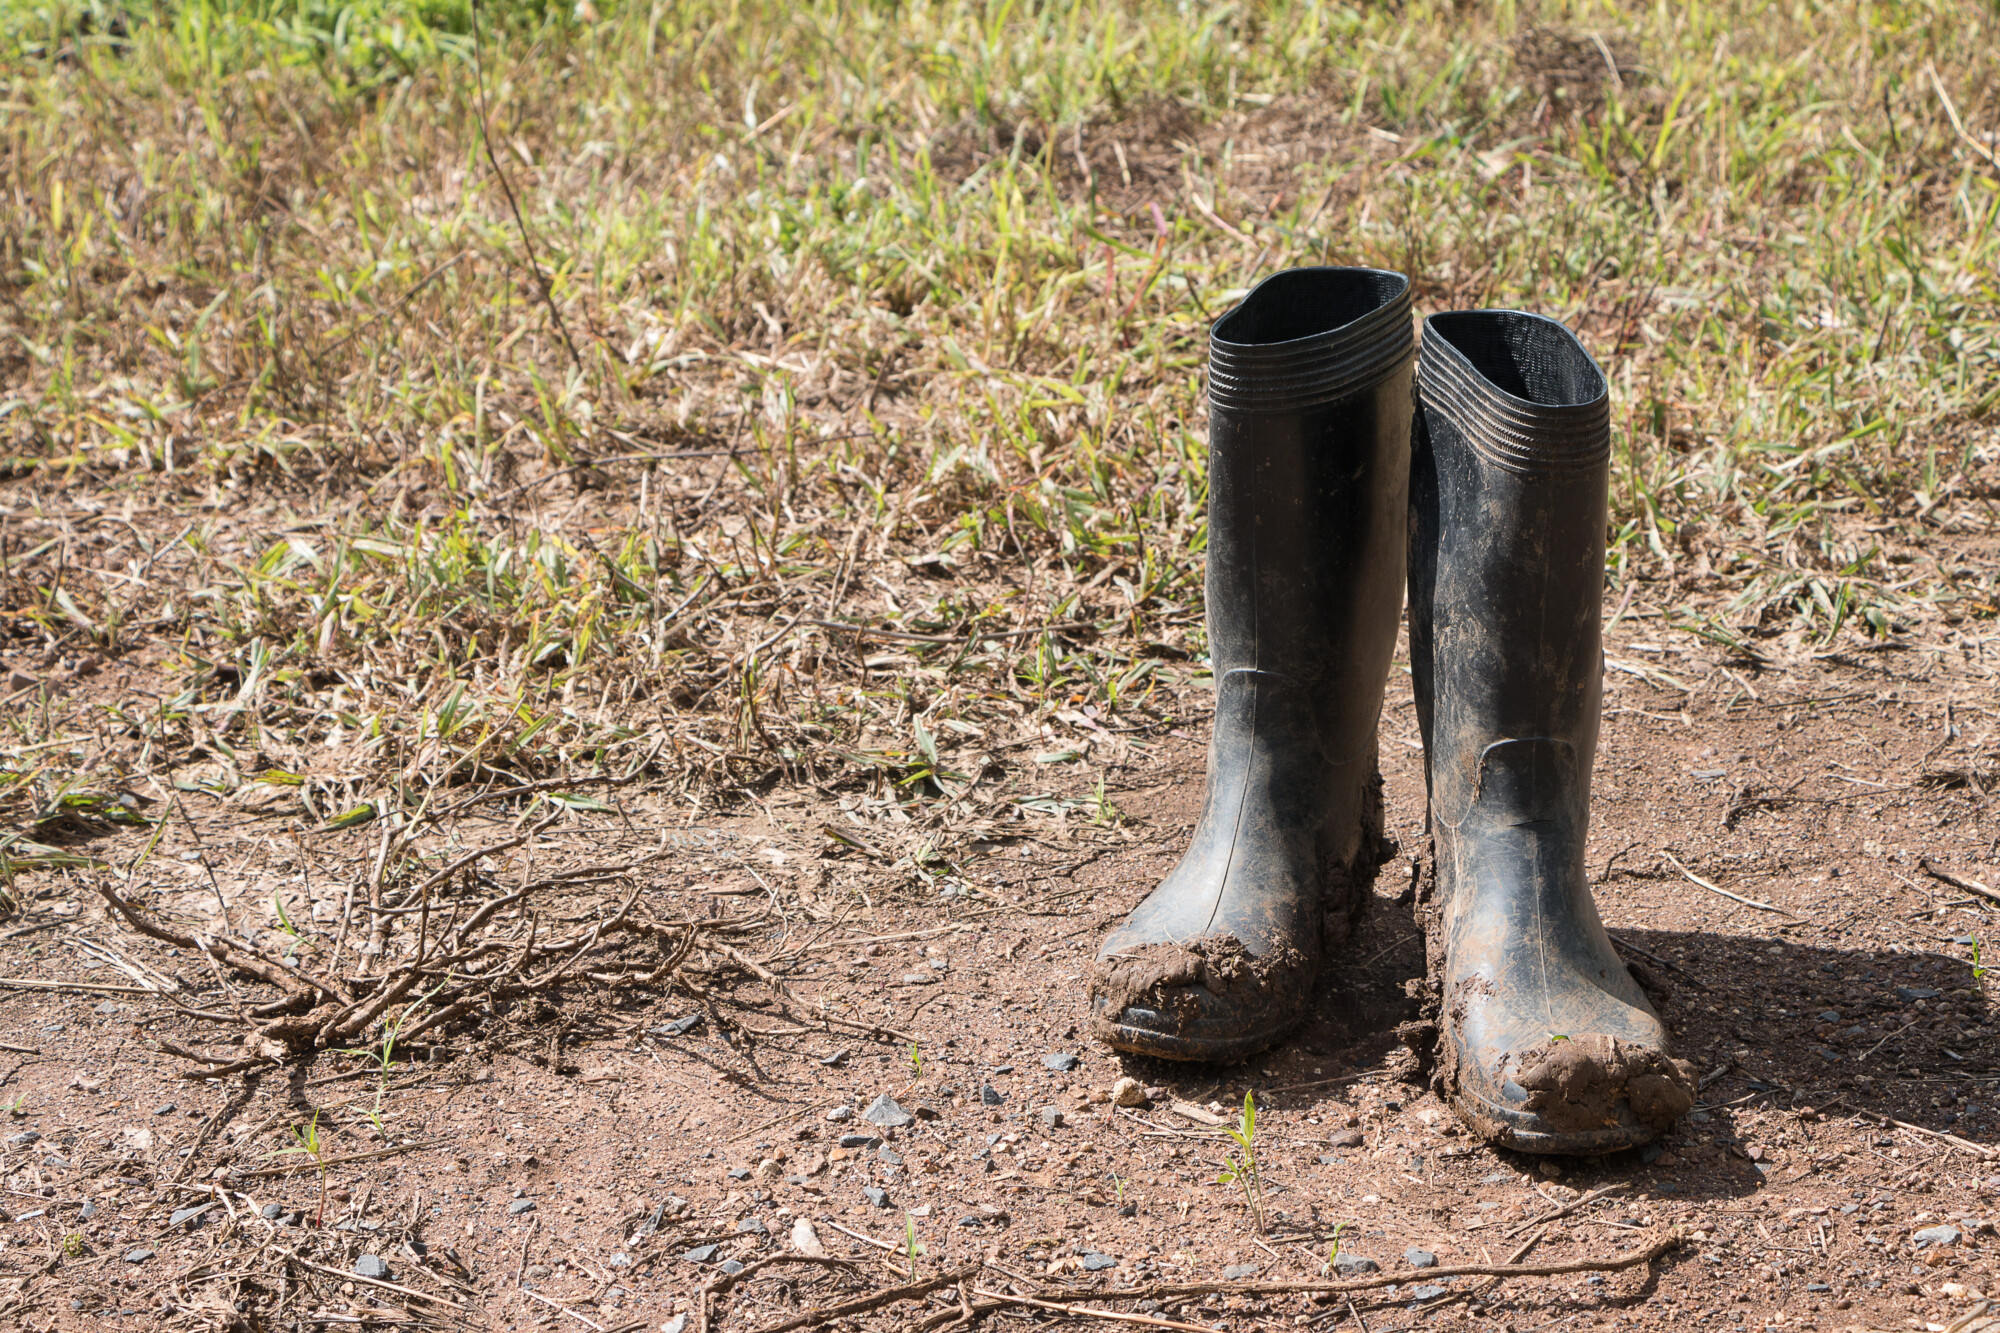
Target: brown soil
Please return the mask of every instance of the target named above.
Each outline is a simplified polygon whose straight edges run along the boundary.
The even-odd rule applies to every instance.
[[[1085,976],[1096,941],[1169,868],[1199,806],[1199,726],[1150,737],[1157,759],[1109,794],[1123,818],[1105,827],[1073,813],[979,845],[945,885],[825,836],[842,812],[818,792],[782,790],[738,814],[691,814],[662,791],[620,790],[615,821],[583,814],[492,863],[500,883],[523,873],[660,852],[623,879],[659,918],[762,920],[736,947],[783,963],[789,1007],[756,983],[564,993],[503,1005],[378,1065],[332,1051],[246,1076],[204,1080],[162,1047],[213,1050],[219,1030],[140,989],[173,978],[188,1009],[224,1010],[255,997],[194,954],[141,938],[111,919],[80,877],[23,877],[24,913],[7,929],[0,1030],[7,1052],[5,1309],[34,1329],[291,1328],[396,1316],[495,1328],[668,1326],[723,1263],[818,1246],[861,1267],[772,1266],[713,1300],[712,1328],[757,1330],[806,1308],[896,1285],[914,1264],[919,1277],[982,1261],[989,1286],[1320,1277],[1332,1240],[1397,1272],[1415,1247],[1449,1264],[1504,1260],[1536,1235],[1527,1263],[1616,1256],[1656,1223],[1688,1227],[1693,1242],[1650,1265],[1610,1274],[1405,1284],[1355,1299],[1371,1330],[1441,1326],[1884,1327],[1945,1323],[1994,1285],[2000,1130],[1990,995],[1971,964],[1990,901],[1956,882],[1992,880],[1985,694],[1977,660],[1949,653],[1808,654],[1755,666],[1666,645],[1651,618],[1629,612],[1612,633],[1592,864],[1613,934],[1673,992],[1664,1014],[1701,1076],[1700,1105],[1646,1153],[1546,1162],[1481,1146],[1439,1106],[1394,1030],[1415,1016],[1425,960],[1411,905],[1422,839],[1420,764],[1406,675],[1395,678],[1384,724],[1389,832],[1405,850],[1378,878],[1372,909],[1325,978],[1315,1019],[1267,1056],[1230,1069],[1123,1062],[1085,1040]],[[334,911],[374,852],[367,830],[331,835],[283,799],[255,809],[183,791],[203,841],[171,824],[142,886],[153,909],[219,929],[218,886],[239,923],[281,890],[305,913]],[[1350,1320],[1344,1299],[1219,1294],[1174,1304],[1171,1317],[1211,1329]],[[1253,1089],[1270,1233],[1257,1235],[1238,1188],[1220,1185],[1217,1129]],[[954,1289],[858,1317],[849,1326],[906,1329],[958,1302]],[[95,856],[129,865],[144,834],[80,831]],[[1111,1084],[1128,1073],[1153,1088],[1147,1109],[1109,1106]],[[885,1092],[917,1118],[877,1130],[860,1113]],[[1599,1190],[1600,1198],[1538,1231],[1520,1224]],[[362,1255],[379,1256],[391,1287],[351,1278]],[[457,830],[467,848],[502,839],[507,822]],[[326,1180],[298,1146],[316,1116]]]

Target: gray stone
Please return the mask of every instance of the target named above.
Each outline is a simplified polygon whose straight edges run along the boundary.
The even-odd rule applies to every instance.
[[[1045,1126],[1051,1129],[1060,1128],[1064,1123],[1065,1116],[1063,1111],[1057,1107],[1043,1107],[1040,1114]]]
[[[155,1108],[153,1114],[157,1116],[172,1114],[177,1108],[175,1103],[171,1102],[167,1102]]]
[[[1223,1278],[1228,1281],[1236,1281],[1245,1280],[1255,1277],[1260,1270],[1257,1264],[1240,1264],[1226,1267],[1223,1271]]]
[[[1821,1013],[1819,1017],[1822,1022],[1831,1024],[1840,1022],[1844,1016],[1838,1011],[1834,1010],[1828,1010]]]
[[[827,1067],[837,1067],[849,1059],[852,1052],[848,1049],[844,1048],[822,1058],[818,1063]]]
[[[1413,1246],[1405,1251],[1404,1259],[1411,1267],[1420,1269],[1436,1267],[1439,1261],[1436,1254]]]
[[[737,1221],[734,1230],[740,1234],[754,1234],[764,1236],[769,1236],[769,1230],[766,1224],[760,1219],[753,1217],[747,1217]]]
[[[1064,1073],[1074,1071],[1080,1063],[1078,1055],[1068,1053],[1055,1053],[1043,1057],[1044,1067],[1051,1072]]]
[[[25,1130],[7,1137],[8,1145],[14,1147],[26,1147],[40,1140],[42,1136],[37,1130]]]
[[[842,1105],[831,1109],[826,1114],[826,1119],[830,1122],[839,1123],[853,1119],[854,1113],[852,1106]]]
[[[885,1143],[877,1148],[876,1156],[879,1161],[890,1166],[899,1166],[904,1165],[904,1158]]]
[[[890,1201],[886,1191],[873,1187],[867,1187],[862,1190],[864,1197],[871,1206],[880,1209],[888,1209]]]
[[[1938,998],[1942,994],[1940,990],[1932,988],[1912,987],[1899,987],[1895,989],[1898,998],[1908,1001],[1929,1000]]]
[[[1448,1294],[1449,1289],[1445,1286],[1434,1284],[1426,1284],[1412,1288],[1411,1295],[1414,1301],[1419,1302],[1433,1300]]]
[[[876,1136],[868,1134],[847,1134],[839,1137],[838,1146],[842,1148],[863,1148],[880,1144],[881,1140]]]
[[[1358,1148],[1364,1146],[1364,1135],[1359,1129],[1347,1129],[1334,1133],[1329,1140],[1330,1146],[1337,1148]]]
[[[991,1072],[997,1076],[1002,1076],[1012,1074],[1015,1067],[1010,1064],[1003,1064],[994,1067]]]
[[[685,1036],[701,1023],[703,1015],[698,1011],[670,1021],[654,1031],[671,1036]]]
[[[1912,1242],[1915,1246],[1924,1247],[1935,1245],[1954,1245],[1961,1239],[1961,1232],[1955,1227],[1948,1225],[1939,1225],[1916,1231],[1912,1237]]]
[[[136,1264],[141,1263],[153,1257],[156,1251],[140,1247],[136,1247],[126,1251],[125,1258],[126,1263]]]
[[[609,1256],[606,1262],[608,1267],[617,1268],[631,1267],[633,1260],[629,1253],[617,1252]]]
[[[1349,1276],[1356,1276],[1379,1271],[1379,1265],[1373,1258],[1343,1251],[1335,1257],[1333,1266],[1337,1272]]]
[[[213,1205],[204,1205],[187,1207],[176,1210],[171,1213],[169,1221],[169,1227],[176,1227],[189,1223],[198,1221]]]
[[[521,1215],[535,1210],[536,1204],[534,1200],[522,1198],[511,1200],[508,1206],[509,1215]]]
[[[688,1317],[684,1315],[676,1315],[661,1326],[661,1333],[686,1333],[688,1326]]]
[[[1336,1154],[1328,1153],[1323,1154],[1319,1154],[1317,1159],[1320,1164],[1325,1165],[1337,1165],[1341,1163],[1343,1159]]]
[[[704,1264],[711,1262],[719,1251],[719,1245],[713,1244],[704,1244],[684,1252],[683,1259],[691,1263]]]
[[[914,1117],[885,1092],[879,1095],[862,1113],[862,1118],[885,1128],[902,1128],[914,1123]]]
[[[1118,1260],[1112,1256],[1100,1252],[1088,1251],[1080,1255],[1080,1261],[1083,1268],[1087,1271],[1101,1271],[1116,1267]]]
[[[753,1173],[749,1167],[736,1167],[728,1169],[727,1176],[730,1180],[737,1181],[748,1180]]]
[[[997,1090],[989,1083],[982,1083],[980,1097],[982,1104],[990,1106],[998,1106],[1004,1104],[1005,1096]]]
[[[723,1260],[720,1267],[725,1274],[734,1275],[743,1272],[746,1266],[738,1260],[732,1258]]]
[[[531,1281],[536,1282],[545,1281],[553,1275],[553,1270],[549,1265],[538,1263],[527,1265],[523,1271],[526,1278]]]
[[[356,1276],[385,1281],[389,1276],[389,1267],[381,1257],[370,1254],[363,1254],[356,1259],[353,1271]]]
[[[282,1204],[273,1202],[265,1205],[260,1209],[260,1214],[264,1219],[275,1220],[282,1216],[285,1210]]]

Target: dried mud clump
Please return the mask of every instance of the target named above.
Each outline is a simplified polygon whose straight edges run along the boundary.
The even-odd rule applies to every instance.
[[[1695,1070],[1687,1062],[1605,1035],[1588,1035],[1544,1043],[1519,1054],[1516,1081],[1529,1095],[1526,1108],[1540,1114],[1552,1129],[1561,1132],[1590,1130],[1618,1123],[1618,1103],[1624,1101],[1636,1121],[1657,1131],[1665,1131],[1694,1105]]]
[[[1173,1016],[1180,1022],[1191,1021],[1196,1011],[1196,987],[1220,998],[1244,987],[1263,988],[1272,974],[1295,971],[1303,961],[1297,949],[1285,944],[1262,956],[1253,956],[1235,937],[1221,934],[1198,938],[1186,944],[1158,943],[1125,950],[1093,963],[1090,975],[1090,991],[1099,1023],[1113,1022],[1129,1008],[1144,1008]]]

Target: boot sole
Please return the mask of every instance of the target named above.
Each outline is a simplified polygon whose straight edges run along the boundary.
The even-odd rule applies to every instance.
[[[1518,1151],[1541,1155],[1600,1156],[1641,1147],[1658,1137],[1658,1133],[1640,1125],[1616,1126],[1585,1133],[1540,1131],[1529,1127],[1535,1117],[1492,1104],[1458,1086],[1447,1090],[1446,1099],[1454,1113],[1478,1136],[1490,1143]]]
[[[1092,1018],[1092,1035],[1103,1044],[1122,1054],[1143,1056],[1184,1063],[1237,1064],[1276,1045],[1298,1026],[1301,1016],[1274,1028],[1243,1038],[1201,1038],[1169,1033],[1125,1023]]]

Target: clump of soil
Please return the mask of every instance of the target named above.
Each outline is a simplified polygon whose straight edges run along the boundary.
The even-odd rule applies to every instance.
[[[1608,1035],[1590,1034],[1544,1043],[1520,1054],[1516,1081],[1529,1092],[1528,1105],[1558,1131],[1582,1131],[1616,1123],[1618,1102],[1624,1101],[1640,1122],[1662,1133],[1693,1107],[1696,1073],[1688,1063]]]

